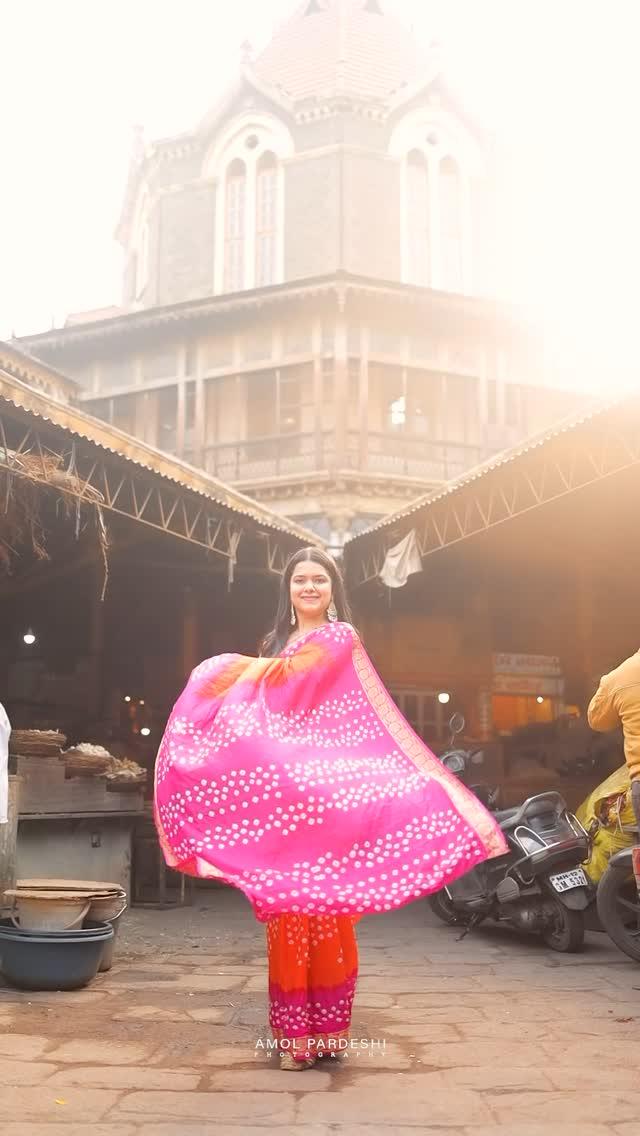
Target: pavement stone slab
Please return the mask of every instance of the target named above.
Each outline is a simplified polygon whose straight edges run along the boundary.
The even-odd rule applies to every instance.
[[[485,1094],[485,1099],[498,1121],[503,1125],[513,1127],[526,1124],[537,1124],[541,1129],[546,1126],[549,1132],[566,1136],[566,1125],[579,1126],[593,1122],[595,1117],[606,1117],[619,1123],[632,1121],[638,1126],[640,1115],[640,1092],[615,1092],[598,1090],[584,1093],[557,1091],[550,1093],[527,1093],[504,1095]]]
[[[46,1085],[34,1086],[12,1086],[0,1085],[0,1115],[3,1119],[8,1116],[19,1117],[22,1123],[34,1122],[63,1124],[74,1123],[90,1126],[93,1134],[93,1123],[102,1121],[119,1099],[120,1093],[109,1090],[78,1088],[69,1088],[62,1092]]]
[[[0,1057],[0,1084],[9,1085],[34,1085],[48,1079],[56,1072],[57,1065],[40,1061],[24,1060],[14,1060]]]
[[[240,975],[192,973],[194,974],[184,974],[167,984],[172,988],[207,992],[221,990],[233,990],[248,989],[248,983],[252,982],[253,978],[246,981]],[[262,982],[262,986],[257,989],[264,988],[264,981],[261,977],[257,982]]]
[[[461,1040],[456,1027],[439,1021],[430,1025],[428,1021],[415,1017],[409,1020],[376,1022],[371,1036],[378,1038],[407,1039],[407,1041],[413,1041],[416,1045],[437,1037],[439,1044],[455,1043]]]
[[[159,1092],[134,1092],[122,1097],[111,1115],[114,1120],[130,1120],[136,1117],[144,1120],[147,1124],[165,1122],[172,1119],[186,1124],[195,1121],[232,1123],[244,1125],[253,1122],[271,1125],[293,1124],[295,1117],[295,1098],[292,1092],[286,1090],[281,1092],[201,1092],[173,1093],[169,1091]],[[306,1073],[292,1073],[289,1077],[302,1077]]]
[[[41,1004],[74,1006],[98,1003],[107,997],[107,993],[99,989],[92,989],[72,991],[22,991],[11,989],[7,987],[0,987],[0,1005],[5,1004],[36,1005]],[[100,986],[100,978],[98,977],[94,981]]]
[[[93,1038],[68,1041],[51,1050],[47,1055],[49,1061],[60,1063],[72,1063],[90,1065],[142,1064],[152,1055],[156,1047],[151,1039],[146,1043],[132,1043],[105,1041]]]
[[[204,1122],[193,1125],[190,1123],[171,1122],[163,1123],[144,1124],[140,1127],[135,1127],[135,1136],[266,1136],[270,1128],[263,1126],[226,1124]],[[305,1127],[304,1136],[336,1136],[336,1130],[332,1130],[325,1126],[314,1126]],[[299,1129],[294,1125],[286,1123],[278,1125],[277,1132],[278,1136],[299,1136]],[[375,1136],[369,1128],[368,1136]],[[341,1136],[342,1129],[337,1130]],[[362,1136],[368,1135],[363,1132]]]
[[[208,1077],[207,1089],[216,1092],[263,1092],[267,1093],[325,1091],[332,1086],[332,1074],[315,1067],[311,1070],[285,1072],[280,1070],[276,1064],[270,1069],[228,1069],[215,1072]]]
[[[575,1067],[604,1067],[612,1069],[625,1068],[629,1063],[631,1042],[625,1039],[621,1040],[614,1040],[608,1037],[605,1043],[599,1038],[586,1037],[564,1046],[558,1046],[548,1041],[543,1047],[548,1054],[559,1064]],[[640,1088],[640,1073],[638,1073],[639,1083]],[[637,1072],[637,1061],[635,1064]]]
[[[472,1090],[460,1089],[453,1093],[448,1089],[429,1089],[427,1078],[411,1073],[380,1073],[360,1078],[354,1083],[347,1083],[341,1092],[318,1094],[305,1092],[298,1102],[296,1118],[300,1124],[323,1122],[331,1124],[350,1122],[364,1124],[384,1124],[396,1126],[413,1125],[424,1127],[427,1121],[434,1127],[460,1127],[472,1123],[489,1123],[491,1114],[481,1094]]]
[[[71,1066],[57,1072],[49,1078],[47,1085],[62,1089],[67,1086],[81,1086],[122,1090],[138,1090],[169,1089],[174,1092],[196,1090],[202,1078],[199,1070],[174,1069],[155,1067],[151,1068],[128,1065],[100,1065],[98,1066]],[[0,1064],[0,1079],[2,1076],[2,1068]]]
[[[507,1051],[499,1038],[493,1033],[493,1039],[481,1042],[460,1042],[449,1044],[439,1042],[420,1046],[419,1054],[423,1062],[432,1066],[457,1069],[462,1066],[471,1067],[479,1065],[500,1064],[507,1062],[510,1068],[534,1068],[544,1061],[545,1051],[539,1047],[524,1043],[519,1044],[509,1040]]]
[[[0,1034],[0,1056],[5,1056],[30,1060],[40,1058],[52,1044],[50,1038],[42,1036],[10,1032]]]
[[[471,1127],[464,1130],[464,1136],[557,1136],[609,1136],[617,1130],[598,1123],[589,1123],[581,1124],[563,1123],[560,1129],[548,1124],[532,1123],[515,1124]],[[633,1133],[623,1134],[623,1136],[637,1136],[637,1128]]]
[[[202,889],[192,908],[164,910],[133,909],[121,926],[115,966],[84,991],[29,993],[0,988],[0,1136],[257,1136],[273,1130],[285,1136],[521,1136],[640,1136],[640,1082],[634,1057],[640,1024],[640,972],[599,935],[589,935],[583,956],[557,956],[535,941],[486,927],[458,944],[455,932],[434,923],[422,902],[362,922],[357,929],[361,963],[351,1035],[370,1045],[350,1048],[344,1060],[297,1073],[282,1073],[272,1052],[256,1044],[267,1037],[265,933],[242,896],[228,889]],[[370,1039],[387,1042],[374,1052]]]
[[[599,1091],[623,1091],[636,1092],[640,1091],[640,1074],[637,1064],[630,1059],[616,1067],[592,1062],[588,1065],[575,1067],[563,1065],[558,1060],[543,1068],[554,1089],[568,1092],[593,1093]],[[640,1133],[640,1115],[638,1121],[638,1133]]]
[[[49,1123],[3,1121],[2,1128],[2,1136],[138,1136],[138,1130],[129,1124],[97,1124],[89,1126],[85,1123],[76,1124],[72,1122],[71,1124],[53,1122]]]
[[[427,1087],[454,1092],[462,1088],[471,1089],[483,1092],[489,1090],[520,1091],[547,1091],[555,1088],[547,1071],[529,1067],[511,1067],[504,1064],[486,1064],[482,1063],[472,1067],[458,1067],[425,1072],[423,1077]],[[429,1068],[423,1064],[423,1068]]]

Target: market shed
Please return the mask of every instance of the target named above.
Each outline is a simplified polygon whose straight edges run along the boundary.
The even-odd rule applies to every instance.
[[[9,345],[0,345],[0,687],[4,704],[25,752],[15,755],[21,786],[18,868],[21,875],[42,875],[42,853],[46,844],[48,873],[125,880],[129,874],[134,824],[149,797],[154,758],[168,712],[189,671],[203,657],[231,649],[253,653],[271,618],[281,570],[291,552],[318,539],[211,477],[95,419],[73,405],[73,383]],[[93,744],[148,771],[146,793],[139,783],[107,785],[104,770],[89,768],[95,755],[87,752],[85,776],[70,776],[56,753],[34,753],[33,730],[60,732],[70,745]]]
[[[635,621],[640,540],[634,520],[640,495],[640,395],[633,393],[566,422],[388,517],[349,542],[345,550],[347,577],[363,630],[385,680],[415,727],[431,745],[445,744],[450,709],[463,709],[474,737],[499,742],[504,760],[496,772],[514,795],[534,783],[560,783],[575,798],[598,777],[598,771],[619,757],[619,748],[590,734],[583,715],[601,675],[638,648],[640,630]],[[405,538],[413,545],[417,569],[401,588],[386,588],[379,578],[388,553]]]

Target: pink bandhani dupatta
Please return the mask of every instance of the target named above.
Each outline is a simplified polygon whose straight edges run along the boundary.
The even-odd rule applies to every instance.
[[[337,621],[305,634],[273,660],[228,654],[206,660],[195,668],[169,719],[158,754],[155,777],[155,819],[166,862],[183,873],[223,879],[245,892],[260,922],[283,913],[354,915],[389,911],[445,886],[480,862],[507,851],[501,831],[489,812],[439,761],[405,721],[373,667],[353,627]]]

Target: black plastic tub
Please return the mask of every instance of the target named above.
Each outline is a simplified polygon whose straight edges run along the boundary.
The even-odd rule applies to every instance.
[[[10,985],[27,990],[74,990],[86,986],[97,974],[105,947],[113,938],[113,927],[107,923],[87,923],[82,929],[36,933],[32,931],[22,931],[9,920],[0,920],[0,972]]]

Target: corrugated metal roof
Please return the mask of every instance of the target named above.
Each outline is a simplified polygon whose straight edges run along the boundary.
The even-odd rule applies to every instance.
[[[32,388],[14,374],[7,364],[11,352],[20,357],[15,360],[22,372],[30,359],[10,345],[0,343],[0,349],[4,364],[0,369],[0,399],[33,418],[46,422],[76,438],[87,442],[121,459],[192,492],[220,504],[226,509],[250,519],[260,526],[283,533],[304,543],[315,544],[322,543],[317,536],[293,522],[287,521],[256,503],[250,498],[228,487],[222,482],[176,458],[152,447],[72,406],[58,402],[41,392]]]
[[[390,514],[348,540],[349,547],[371,535],[398,524],[419,512],[432,506],[443,499],[457,494],[473,483],[500,469],[510,465],[534,451],[581,427],[596,421],[601,416],[627,402],[638,401],[640,395],[627,393],[605,401],[600,401],[591,411],[563,419],[553,427],[529,438],[511,449],[504,451],[436,490],[422,495],[404,508]]]
[[[122,336],[172,323],[205,321],[275,305],[334,295],[341,299],[358,296],[392,298],[415,307],[436,317],[441,313],[477,316],[482,319],[506,321],[515,326],[526,326],[522,316],[515,307],[481,296],[462,296],[399,282],[358,275],[339,270],[330,274],[238,293],[213,296],[130,312],[121,315],[20,337],[16,342],[30,353],[50,347],[56,347],[104,338]]]

